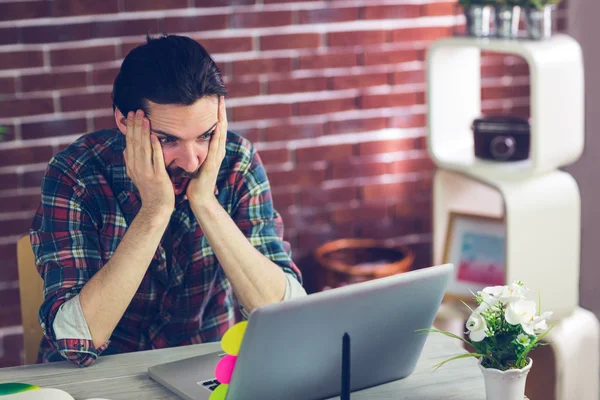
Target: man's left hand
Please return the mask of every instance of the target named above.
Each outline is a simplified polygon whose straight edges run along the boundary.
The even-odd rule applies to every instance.
[[[226,153],[225,147],[226,143],[228,127],[224,97],[220,95],[218,110],[218,122],[212,138],[211,139],[207,157],[201,166],[199,175],[195,178],[191,180],[185,193],[191,204],[203,204],[215,198],[216,184],[217,176]]]

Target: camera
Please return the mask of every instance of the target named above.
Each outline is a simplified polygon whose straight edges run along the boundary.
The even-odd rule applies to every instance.
[[[488,116],[474,120],[472,127],[474,138],[474,144],[475,156],[481,159],[497,161],[515,161],[524,160],[529,158],[530,143],[530,125],[528,120],[522,118],[511,116]]]

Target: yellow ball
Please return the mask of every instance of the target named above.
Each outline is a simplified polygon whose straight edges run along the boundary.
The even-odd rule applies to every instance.
[[[222,339],[221,344],[223,351],[230,355],[237,356],[240,348],[247,324],[247,321],[242,321],[227,330]]]

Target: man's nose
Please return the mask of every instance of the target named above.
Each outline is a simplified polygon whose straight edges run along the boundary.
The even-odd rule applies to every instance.
[[[178,166],[184,170],[189,173],[193,173],[199,168],[200,164],[198,157],[193,145],[187,145],[182,148],[182,152],[179,158]]]

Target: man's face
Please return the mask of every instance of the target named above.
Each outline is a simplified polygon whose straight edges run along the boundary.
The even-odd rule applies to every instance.
[[[200,98],[191,106],[173,105],[165,105],[149,102],[148,109],[148,115],[151,133],[155,134],[160,140],[167,171],[173,184],[175,194],[179,195],[185,192],[190,179],[196,176],[200,167],[207,157],[210,141],[218,120],[218,100],[216,96]]]

